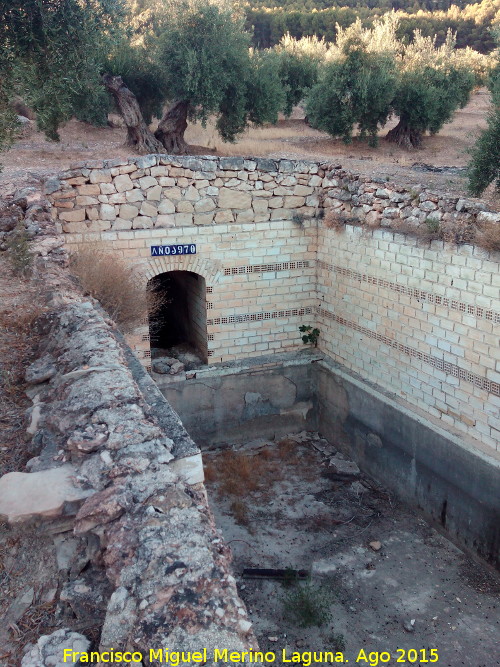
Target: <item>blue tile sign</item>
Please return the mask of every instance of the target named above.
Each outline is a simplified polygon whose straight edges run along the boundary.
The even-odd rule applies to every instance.
[[[168,256],[179,255],[196,254],[196,244],[186,244],[178,245],[155,245],[151,246],[151,256]]]

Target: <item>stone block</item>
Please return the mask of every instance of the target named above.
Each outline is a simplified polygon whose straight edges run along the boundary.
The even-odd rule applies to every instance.
[[[161,214],[156,217],[155,227],[163,228],[174,227],[175,225],[175,216],[173,215]]]
[[[112,228],[117,231],[124,231],[132,229],[132,220],[130,219],[124,219],[120,217],[117,217],[113,223]],[[136,209],[136,213],[137,215],[137,211]]]
[[[114,180],[114,184],[117,192],[125,192],[133,189],[134,187],[133,182],[128,174],[123,174],[118,176]]]
[[[158,213],[161,215],[171,214],[175,213],[175,206],[171,200],[167,199],[163,199],[160,203],[158,207]]]
[[[234,222],[234,216],[232,212],[228,210],[224,211],[218,211],[215,215],[215,222],[219,224],[230,223]]]
[[[77,196],[75,201],[77,206],[84,206],[96,204],[98,203],[98,201],[95,197],[78,195],[80,196]]]
[[[136,171],[138,167],[134,164],[129,164],[120,167],[119,170],[120,175],[125,174],[129,174]]]
[[[71,185],[81,185],[86,183],[88,179],[82,176],[78,176],[78,177],[71,178],[66,180],[66,184],[67,183]]]
[[[314,192],[314,188],[310,186],[302,185],[296,185],[293,191],[293,195],[300,196],[305,196],[303,197],[310,195]]]
[[[158,166],[152,166],[150,172],[151,176],[156,177],[160,176],[164,177],[168,177],[169,175],[169,167],[162,165]]]
[[[112,183],[112,177],[111,173],[109,169],[104,169],[100,170],[91,170],[89,178],[91,184]]]
[[[113,221],[116,217],[116,213],[114,205],[106,204],[101,204],[100,211],[99,215],[102,220],[108,220]]]
[[[149,155],[142,156],[136,159],[136,164],[139,169],[144,169],[152,167],[157,164],[157,156],[154,154],[147,154]]]
[[[142,190],[146,190],[152,187],[158,186],[158,182],[157,181],[154,177],[149,176],[145,176],[141,178],[140,177],[139,182],[140,187]]]
[[[89,220],[97,220],[99,217],[99,209],[96,207],[87,207],[86,210],[86,215]]]
[[[71,465],[64,465],[60,467],[32,473],[16,472],[7,473],[0,480],[0,516],[4,517],[9,523],[17,523],[27,521],[36,517],[60,517],[70,504],[78,504],[95,492],[93,490],[83,489],[74,483],[78,471]]]
[[[203,198],[196,202],[194,208],[197,213],[201,213],[208,212],[215,210],[215,204],[212,199],[207,197],[208,198]]]
[[[197,189],[194,186],[190,185],[192,186],[187,187],[185,192],[184,195],[185,199],[189,201],[198,201],[200,198],[200,194]]]
[[[222,170],[230,170],[237,171],[243,169],[245,166],[245,159],[238,157],[220,157],[219,160],[219,168]]]
[[[138,216],[133,220],[132,225],[132,229],[150,229],[154,226],[152,218],[147,216]]]
[[[276,196],[281,196],[292,195],[293,193],[293,188],[289,187],[280,186],[273,188],[273,194]],[[269,189],[273,187],[273,185],[271,184],[266,184],[266,185],[265,189]],[[267,185],[270,185],[270,188],[267,187]]]
[[[86,224],[82,222],[63,222],[62,225],[63,232],[72,234],[75,233],[81,233],[87,230]]]
[[[175,186],[175,179],[170,177],[160,177],[157,179],[160,186],[165,187],[171,187]]]
[[[177,203],[176,208],[177,212],[182,213],[192,213],[194,212],[194,208],[193,204],[189,201],[181,201]]]
[[[144,200],[144,196],[140,189],[135,189],[131,191],[128,191],[125,193],[127,202],[137,202],[142,201]]]
[[[121,193],[118,193],[112,194],[108,196],[108,202],[111,204],[122,204],[127,202],[126,195],[125,191]]]
[[[68,222],[80,222],[85,220],[86,214],[85,209],[74,209],[76,210],[63,211],[59,213],[59,219]]]
[[[248,209],[248,210],[240,212],[237,213],[236,219],[236,223],[243,223],[254,222],[254,213],[253,209]]]
[[[147,201],[145,201],[141,203],[140,214],[145,216],[152,217],[156,216],[158,213],[158,208],[154,203]]]
[[[111,229],[111,221],[107,220],[94,220],[87,224],[87,231],[92,232],[99,232],[106,231]]]
[[[163,196],[166,198],[173,200],[178,200],[182,199],[182,193],[180,187],[173,187],[169,188],[165,188],[163,191]]]
[[[305,203],[305,197],[303,196],[288,196],[284,198],[284,207],[287,208],[295,208],[303,206]]]
[[[268,200],[264,199],[254,199],[252,203],[252,207],[255,213],[263,213],[267,212],[268,208]]]
[[[284,204],[284,200],[283,197],[271,197],[268,201],[268,206],[273,209],[282,208]]]
[[[109,195],[115,193],[116,189],[113,183],[103,183],[101,184],[100,185],[100,190],[101,194],[105,195]]]
[[[219,208],[226,209],[241,209],[245,210],[251,207],[252,199],[251,195],[247,192],[237,191],[222,187],[220,190],[219,195]]]
[[[119,209],[119,217],[125,220],[132,220],[138,216],[139,212],[137,207],[130,204],[122,204]]]
[[[77,186],[77,190],[78,194],[83,195],[99,195],[100,193],[100,188],[98,184],[89,184],[85,185]]]
[[[176,213],[175,216],[175,222],[176,226],[183,226],[192,225],[193,223],[193,215],[188,213]]]
[[[197,213],[199,214],[195,214],[193,220],[194,224],[199,226],[204,225],[208,225],[212,224],[214,218],[214,214],[212,213]]]
[[[146,195],[147,200],[159,202],[161,198],[162,190],[163,189],[159,186],[155,186],[153,187],[148,189]]]

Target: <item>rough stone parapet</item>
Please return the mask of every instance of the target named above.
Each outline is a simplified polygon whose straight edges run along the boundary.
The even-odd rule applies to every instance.
[[[175,413],[146,380],[144,370],[128,366],[131,354],[113,325],[91,302],[73,298],[44,317],[43,363],[35,362],[26,373],[38,415],[35,439],[39,452],[28,464],[25,478],[47,476],[57,486],[56,470],[71,470],[71,484],[78,492],[71,494],[71,507],[61,502],[48,516],[30,505],[30,514],[16,515],[16,520],[52,521],[56,515],[73,522],[75,537],[88,543],[89,567],[83,578],[65,584],[60,599],[80,610],[86,605],[91,609],[98,598],[106,609],[99,650],[117,649],[138,651],[148,658],[150,649],[174,646],[180,650],[212,649],[221,646],[241,651],[257,645],[246,610],[237,593],[236,584],[230,570],[230,552],[216,528],[195,459],[201,461],[199,451],[186,433]],[[66,630],[42,639],[28,651],[22,665],[49,665],[55,650],[68,645]],[[163,400],[163,420],[158,419],[158,400]],[[48,364],[52,372],[39,375]]]
[[[211,225],[219,223],[250,223],[281,219],[305,220],[328,212],[342,221],[413,231],[423,226],[461,227],[454,240],[469,242],[473,239],[472,226],[485,221],[500,222],[500,214],[486,211],[486,207],[479,202],[433,192],[422,186],[408,188],[378,179],[365,177],[333,164],[281,159],[231,157],[149,155],[136,158],[77,163],[69,170],[46,182],[46,193],[54,205],[54,218],[61,223],[63,233],[78,233]]]

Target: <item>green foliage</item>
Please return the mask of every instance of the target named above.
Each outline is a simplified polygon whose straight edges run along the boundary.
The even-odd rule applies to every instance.
[[[330,622],[331,616],[329,609],[330,607],[330,600],[323,589],[308,582],[294,587],[284,595],[283,600],[285,618],[293,624],[303,628],[316,626],[320,627]]]
[[[395,112],[400,118],[399,129],[411,137],[411,143],[418,144],[424,132],[437,133],[445,123],[451,120],[456,109],[464,107],[467,103],[475,83],[474,73],[465,67],[454,51],[454,41],[451,35],[441,47],[437,48],[435,39],[425,37],[416,32],[414,42],[406,47],[400,61],[401,73],[399,83],[392,105]],[[396,133],[394,139],[402,139]],[[397,127],[389,135],[397,132]]]
[[[298,330],[303,333],[302,340],[304,344],[313,344],[316,348],[318,344],[318,340],[320,333],[320,329],[314,328],[310,325],[301,325]]]
[[[154,117],[161,117],[163,107],[167,94],[164,70],[150,55],[151,50],[142,45],[133,46],[125,40],[120,40],[115,46],[106,65],[106,70],[110,75],[121,76],[125,84],[135,94],[145,121],[148,125]]]
[[[261,125],[266,122],[275,124],[278,119],[278,113],[285,105],[285,90],[280,79],[278,58],[271,52],[252,52],[245,93],[247,102],[248,121],[256,125]]]
[[[348,27],[360,17],[365,27],[370,27],[379,17],[393,9],[398,10],[399,22],[397,36],[406,44],[412,40],[415,30],[419,30],[426,36],[437,37],[438,46],[445,41],[449,29],[457,33],[457,46],[461,48],[470,47],[482,53],[490,53],[495,46],[491,27],[500,17],[500,0],[483,0],[478,3],[471,3],[466,0],[415,0],[411,2],[404,0],[342,0],[337,3],[326,0],[282,0],[278,3],[274,0],[250,0],[246,3],[246,26],[254,31],[254,45],[260,48],[268,48],[277,44],[286,33],[297,39],[314,34],[331,42],[336,40],[338,26]]]
[[[249,48],[250,36],[244,32],[242,21],[229,10],[202,0],[194,5],[180,4],[177,9],[166,15],[162,27],[162,33],[158,39],[158,60],[165,73],[166,86],[170,99],[190,102],[190,119],[206,122],[210,114],[219,114],[221,105],[224,101],[228,112],[237,112],[238,103],[230,110],[227,98],[228,91],[240,91],[246,80],[250,64]]]
[[[306,103],[306,111],[311,126],[325,131],[334,137],[340,137],[348,144],[352,139],[354,127],[358,123],[360,136],[368,136],[372,145],[376,145],[378,125],[385,125],[390,112],[390,106],[396,87],[396,76],[392,54],[369,52],[364,44],[358,39],[352,39],[344,45],[339,58],[327,64],[320,80],[312,89]]]
[[[500,192],[500,104],[496,104],[490,111],[488,118],[488,126],[480,135],[474,147],[471,152],[471,159],[468,170],[469,184],[468,183],[470,193],[475,196],[479,196],[490,184],[494,183],[497,190]]]
[[[10,59],[2,58],[0,78],[14,74],[18,91],[36,113],[38,126],[51,139],[58,140],[58,126],[75,114],[86,120],[102,122],[105,97],[100,84],[101,63],[123,14],[122,0],[96,0],[83,2],[76,0],[3,0],[0,4],[0,40]]]
[[[284,105],[284,91],[279,78],[275,53],[251,53],[249,49],[251,36],[244,30],[242,18],[229,6],[213,3],[208,0],[195,0],[194,2],[181,4],[165,15],[160,25],[160,34],[156,46],[158,61],[163,71],[169,99],[189,102],[189,120],[201,120],[203,125],[211,114],[217,117],[216,128],[224,141],[234,141],[235,137],[245,129],[248,123],[260,125],[266,122],[276,122],[278,112]]]
[[[301,102],[305,95],[317,81],[319,64],[321,53],[326,45],[317,39],[307,38],[297,41],[287,33],[275,49],[278,58],[277,62],[279,77],[286,94],[286,99],[283,108],[283,112],[287,117],[291,115],[293,107]]]
[[[34,257],[30,247],[29,239],[23,223],[19,223],[9,236],[7,244],[8,256],[13,272],[17,275],[26,277],[30,275],[33,267]]]

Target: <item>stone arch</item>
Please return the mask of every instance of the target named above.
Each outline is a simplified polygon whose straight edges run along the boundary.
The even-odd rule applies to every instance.
[[[196,255],[177,255],[151,258],[144,270],[145,277],[148,281],[160,274],[175,271],[187,271],[198,274],[204,278],[207,285],[213,286],[219,282],[223,274],[221,263],[213,259],[201,258]]]

